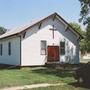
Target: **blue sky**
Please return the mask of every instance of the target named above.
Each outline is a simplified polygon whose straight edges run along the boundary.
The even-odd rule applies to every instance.
[[[10,29],[21,25],[28,22],[28,21],[32,21],[31,20],[39,18],[43,16],[46,16],[51,13],[56,12],[62,16],[63,18],[69,22],[78,22],[80,9],[80,4],[78,0],[0,0],[0,26],[7,27],[5,28],[10,28]]]

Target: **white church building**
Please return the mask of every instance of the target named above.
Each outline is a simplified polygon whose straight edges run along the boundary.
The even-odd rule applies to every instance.
[[[79,62],[79,43],[80,39],[82,36],[75,30],[60,16],[56,13],[54,13],[48,16],[32,22],[26,25],[24,25],[21,27],[11,30],[0,36],[0,62],[1,64],[5,64],[21,66],[33,66],[44,65],[47,63],[65,63],[78,64]]]

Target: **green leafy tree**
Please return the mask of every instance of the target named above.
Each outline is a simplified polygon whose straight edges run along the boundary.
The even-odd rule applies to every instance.
[[[90,23],[89,21],[86,29],[86,38],[87,48],[87,52],[90,52]]]
[[[83,32],[80,25],[74,22],[71,22],[70,24],[75,30],[81,34],[83,33]]]
[[[90,52],[90,0],[79,0],[81,5],[81,9],[80,14],[81,18],[79,19],[80,23],[82,20],[84,25],[87,24],[86,33],[85,40],[86,42],[87,52]]]
[[[81,18],[79,19],[80,23],[82,20],[85,25],[87,22],[88,16],[89,18],[90,10],[90,0],[79,0],[81,5],[81,9],[80,14]]]
[[[71,26],[84,37],[84,39],[83,38],[80,42],[80,46],[81,54],[84,55],[87,51],[86,39],[85,39],[87,37],[85,37],[86,35],[85,31],[82,31],[81,26],[74,22],[69,24],[71,25]]]
[[[8,29],[3,28],[5,27],[0,27],[0,35],[5,33],[7,30]]]
[[[84,55],[87,51],[87,44],[85,39],[82,39],[80,42],[80,46],[81,54]]]

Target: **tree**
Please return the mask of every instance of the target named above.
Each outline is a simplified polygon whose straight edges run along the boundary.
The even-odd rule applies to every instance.
[[[78,32],[84,37],[85,37],[86,33],[85,35],[85,31],[83,31],[80,25],[74,22],[71,22],[70,25]]]
[[[70,24],[75,30],[81,34],[82,34],[81,26],[78,24],[74,22],[71,22]]]
[[[89,21],[86,29],[86,38],[87,48],[87,52],[90,52],[90,23]]]
[[[81,18],[79,19],[80,23],[82,20],[85,25],[87,22],[88,16],[89,18],[90,10],[90,0],[79,0],[81,4],[81,9],[80,14]]]
[[[86,37],[86,35],[85,31],[82,31],[81,26],[74,22],[69,24],[71,25],[71,26],[85,38],[83,39],[80,41],[80,50],[82,55],[86,53],[87,51],[87,47],[85,37],[86,39],[85,35]]]
[[[85,54],[87,51],[87,44],[85,39],[82,39],[80,42],[80,50],[82,55],[86,55]]]
[[[3,28],[5,27],[0,27],[0,35],[5,33],[7,30],[8,29]]]
[[[81,9],[80,14],[81,18],[79,20],[80,22],[83,21],[83,24],[86,25],[87,23],[86,33],[86,37],[85,38],[86,42],[87,52],[90,52],[90,0],[79,0],[81,4]]]

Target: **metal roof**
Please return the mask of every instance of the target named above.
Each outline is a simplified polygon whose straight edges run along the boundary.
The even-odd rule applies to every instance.
[[[37,24],[52,16],[57,15],[63,22],[64,20],[64,24],[65,23],[69,26],[80,36],[81,36],[80,33],[79,33],[72,28],[63,18],[56,13],[54,13],[47,16],[48,17],[43,17],[37,20],[33,21],[30,21],[32,22],[25,24],[27,25],[23,25],[20,27],[12,29],[9,31],[8,31],[4,34],[0,36],[0,40],[1,39],[11,36],[18,34],[26,30],[31,27],[32,27]]]

